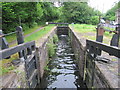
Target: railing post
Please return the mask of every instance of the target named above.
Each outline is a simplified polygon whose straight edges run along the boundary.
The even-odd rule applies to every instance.
[[[118,46],[120,49],[120,21],[119,24],[117,28],[118,34]]]
[[[6,41],[5,37],[2,36],[3,34],[2,30],[0,30],[0,45],[1,43],[0,47],[1,45],[0,49],[3,50],[4,49],[9,48],[8,42]]]
[[[5,37],[2,36],[3,34],[2,30],[0,30],[0,50],[6,49],[9,48],[8,42],[6,41]],[[5,59],[9,59],[11,57],[8,57]]]
[[[22,27],[20,26],[19,25],[16,29],[17,33],[16,31],[17,39],[17,43],[20,44],[24,43],[24,39]]]
[[[16,29],[17,33],[16,31],[17,41],[17,43],[20,44],[24,43],[24,39],[22,27],[20,26],[19,25]],[[20,51],[22,52],[19,52],[19,56],[21,59],[24,55],[23,56],[24,52],[23,54],[24,51]]]
[[[96,41],[100,42],[104,41],[103,40],[104,29],[103,26],[100,24],[99,24],[96,29],[97,31],[96,35],[97,33],[96,37]]]
[[[116,32],[113,36],[110,43],[111,46],[115,46],[118,47],[119,46],[119,42],[120,32],[120,26],[116,27]]]
[[[119,47],[119,43],[120,33],[120,9],[118,9],[116,13],[116,20],[118,24],[116,28],[116,32],[113,36],[111,40],[110,46],[111,44],[111,46],[115,46]]]
[[[97,30],[96,37],[96,41],[101,42],[103,42],[103,39],[104,29],[102,25],[103,24],[99,24],[96,29]],[[97,49],[97,54],[100,55],[101,55],[101,50],[99,49]]]

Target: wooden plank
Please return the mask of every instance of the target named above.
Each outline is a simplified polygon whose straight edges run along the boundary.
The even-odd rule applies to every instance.
[[[120,58],[120,49],[116,47],[111,46],[98,42],[91,40],[86,40],[87,44],[87,49],[88,49],[90,45],[90,47],[93,46],[94,48],[98,48],[106,52],[119,58]]]
[[[38,83],[38,78],[37,80],[38,75],[36,75],[38,74],[34,75],[32,82],[32,83],[31,87],[33,88],[37,88],[36,87]]]
[[[17,46],[6,49],[5,49],[1,51],[0,50],[0,55],[2,55],[2,57],[0,59],[1,60],[8,57],[9,56],[10,56],[16,53],[21,51],[22,50],[26,49],[27,48],[35,45],[35,41],[30,41],[32,42],[29,42],[18,45]]]
[[[32,54],[27,56],[27,59],[25,60],[26,64],[30,64],[28,63],[31,62],[32,58],[35,56],[36,52],[36,50],[31,52],[33,53]]]
[[[28,80],[28,81],[30,84],[30,88],[35,88],[38,82],[37,80],[39,79],[36,79],[37,72],[37,68],[36,71],[35,69],[31,76]],[[36,82],[35,83],[35,81],[36,81]]]
[[[35,62],[36,61],[32,60],[34,62],[31,62],[31,66],[30,64],[28,68],[26,68],[27,74],[28,72],[28,77],[30,77],[36,68],[35,66]]]
[[[37,69],[35,69],[28,81],[30,81],[31,82],[34,76],[37,75]]]

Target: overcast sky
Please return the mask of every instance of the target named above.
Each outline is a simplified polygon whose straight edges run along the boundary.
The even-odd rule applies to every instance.
[[[100,11],[104,13],[108,10],[115,5],[116,2],[120,1],[120,0],[89,0],[89,5],[94,8],[99,10]]]

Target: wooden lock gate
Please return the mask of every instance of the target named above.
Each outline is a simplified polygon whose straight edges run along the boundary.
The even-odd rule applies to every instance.
[[[95,73],[99,73],[96,71],[95,70],[95,61],[97,60],[97,56],[99,56],[99,52],[98,49],[102,51],[104,51],[111,55],[112,55],[118,58],[119,60],[120,56],[120,49],[116,47],[110,46],[96,41],[90,40],[86,40],[86,61],[85,70],[86,70],[85,77],[85,82],[87,83],[87,87],[90,88],[94,86],[94,81]],[[104,80],[103,82],[105,82]]]
[[[16,53],[22,52],[21,53],[23,57],[20,58],[20,60],[23,59],[21,60],[25,63],[24,66],[25,64],[26,78],[26,82],[29,88],[34,88],[38,85],[36,84],[39,84],[39,73],[38,66],[39,68],[38,64],[38,60],[37,53],[35,45],[35,41],[30,41],[32,42],[29,42],[18,45],[17,46],[6,49],[0,51],[0,56],[1,54],[0,60],[5,59],[5,58],[10,56]]]

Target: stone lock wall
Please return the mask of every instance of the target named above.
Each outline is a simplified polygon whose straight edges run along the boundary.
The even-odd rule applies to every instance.
[[[85,47],[81,42],[79,38],[74,32],[73,30],[69,28],[69,34],[72,46],[72,48],[73,48],[76,59],[76,62],[79,68],[80,76],[83,81],[84,76],[84,72],[85,58]]]
[[[55,33],[56,35],[56,32],[57,28],[54,28],[46,37],[42,43],[41,46],[36,47],[38,48],[38,55],[40,70],[39,68],[40,72],[40,76],[42,79],[44,72],[44,68],[47,64],[49,56],[48,58],[48,55],[47,44],[49,41],[54,35]]]
[[[83,39],[79,36],[78,38],[78,36],[70,26],[69,30],[69,34],[73,50],[74,50],[74,53],[76,58],[76,62],[79,68],[79,70],[80,76],[83,81],[84,82],[85,82],[87,87],[90,88],[94,88],[96,90],[100,88],[108,88],[110,90],[115,90],[113,89],[117,87],[117,82],[116,84],[117,80],[115,83],[115,80],[113,80],[114,82],[110,82],[107,77],[105,72],[103,72],[101,68],[102,68],[102,65],[99,65],[97,61],[95,61],[93,57],[93,59],[91,59],[87,56],[86,47],[86,40],[82,40]],[[84,43],[83,41],[84,41],[85,41]]]

